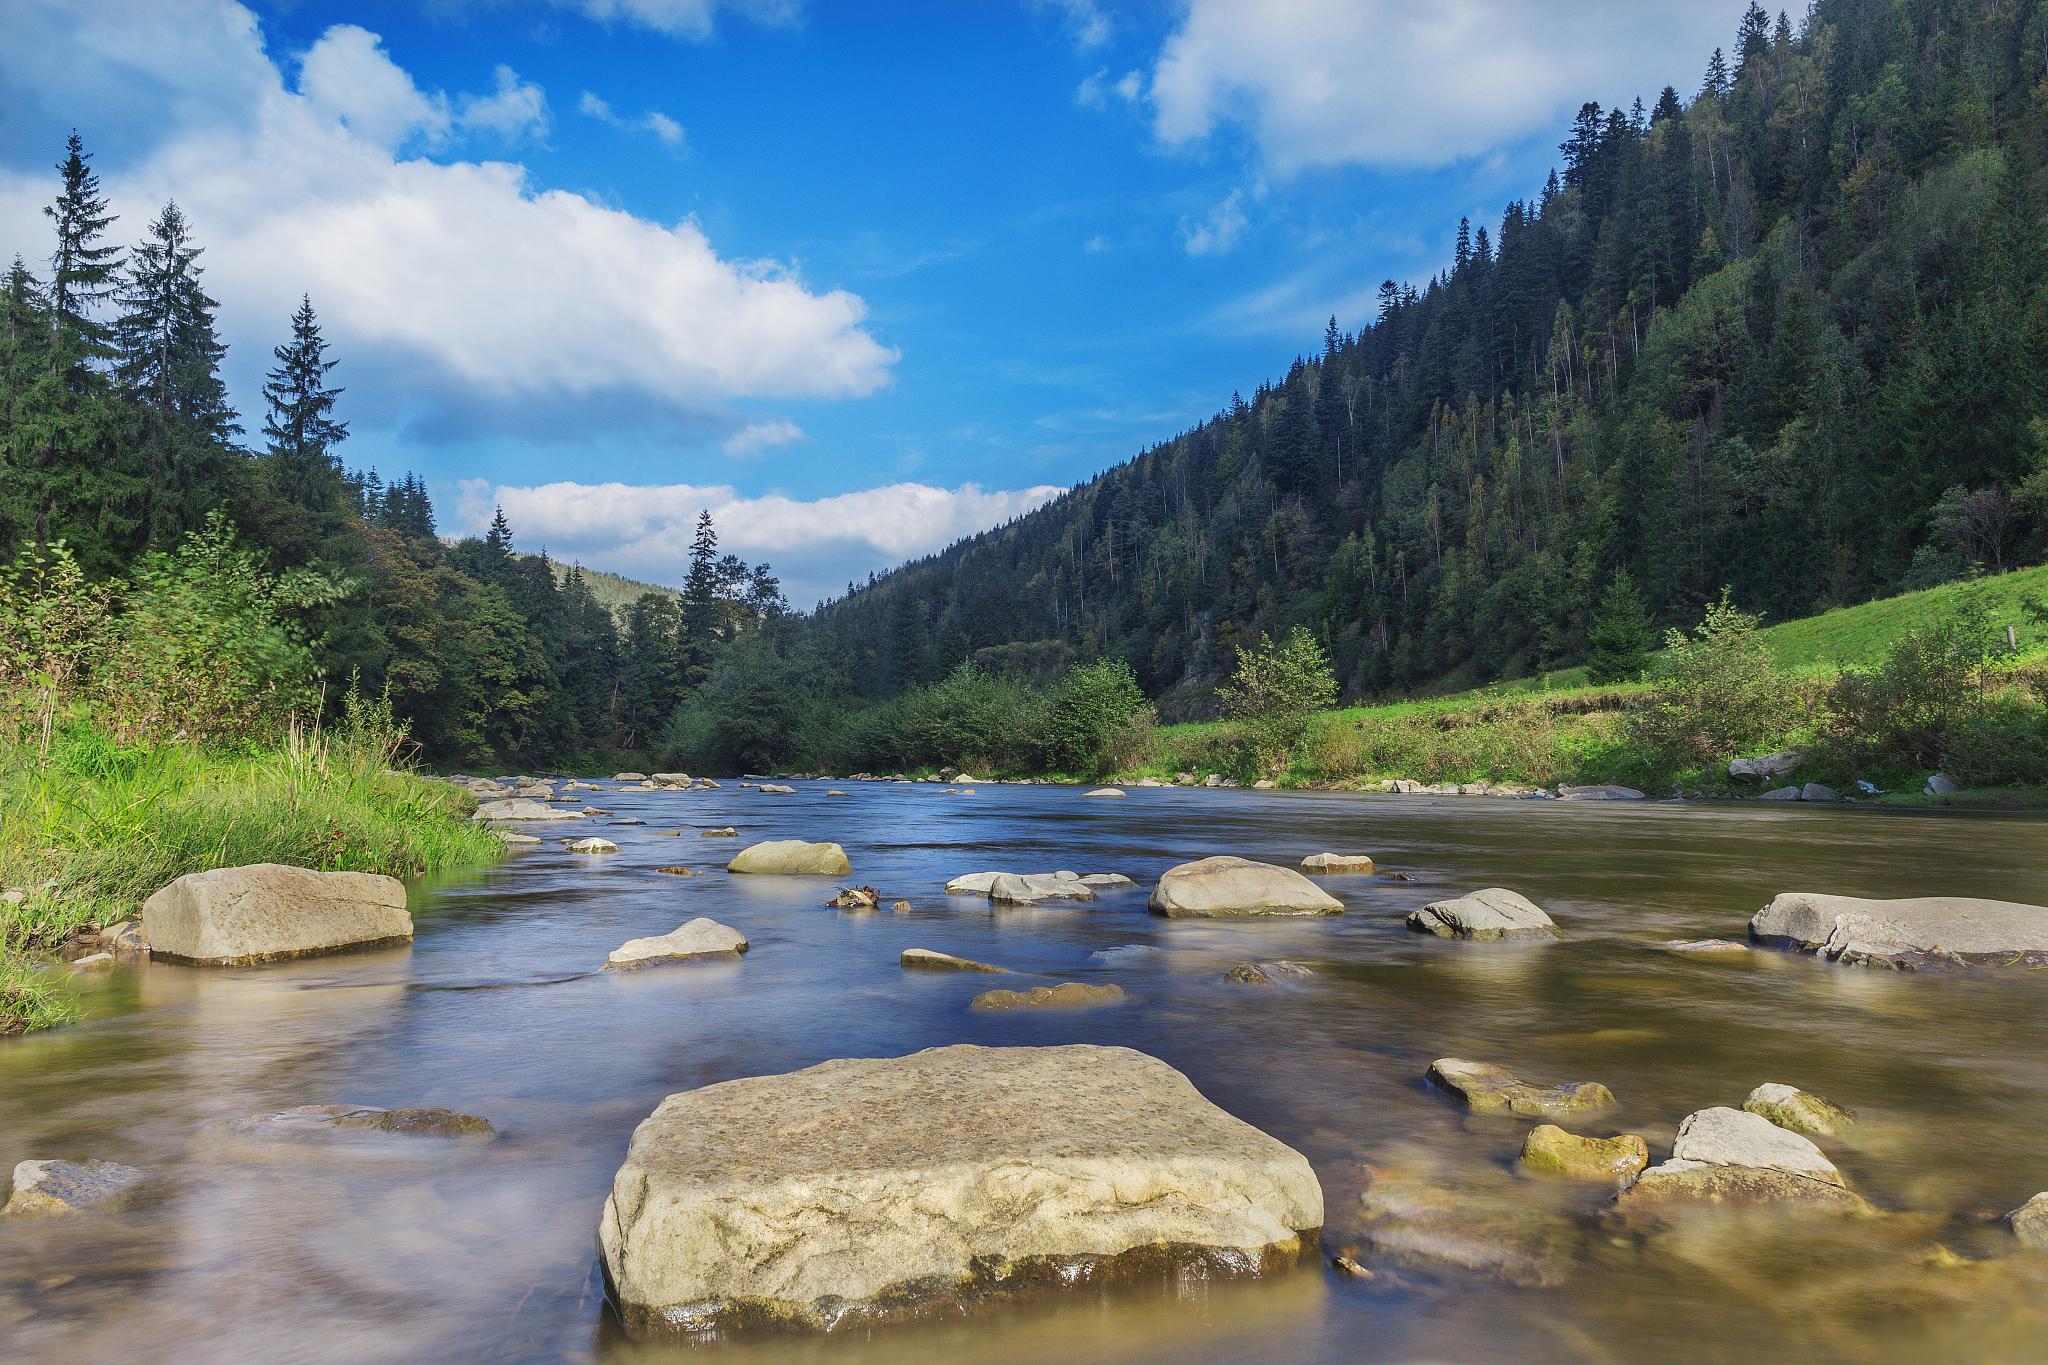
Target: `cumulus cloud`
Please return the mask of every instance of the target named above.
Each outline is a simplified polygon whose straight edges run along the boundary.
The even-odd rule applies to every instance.
[[[1567,7],[1516,0],[1295,0],[1284,8],[1259,0],[1185,0],[1185,14],[1162,48],[1150,79],[1157,137],[1170,146],[1196,143],[1226,124],[1245,130],[1267,164],[1282,174],[1310,166],[1352,164],[1399,168],[1441,165],[1556,126],[1559,116],[1589,97],[1613,103],[1639,93],[1645,72],[1666,72],[1675,52],[1694,58],[1730,35],[1744,0],[1677,5],[1642,4],[1639,0],[1585,0]],[[1655,81],[1686,79],[1675,71]]]
[[[754,561],[768,561],[783,579],[792,603],[805,607],[844,590],[847,583],[1021,515],[1064,491],[1051,486],[995,491],[970,483],[951,489],[911,481],[810,500],[774,493],[752,498],[726,486],[553,483],[536,486],[494,486],[483,480],[469,480],[461,485],[454,526],[462,533],[482,534],[495,507],[502,506],[521,547],[546,548],[552,556],[654,582],[679,584],[686,571],[696,515],[708,509],[716,524],[722,549]]]
[[[1029,0],[1035,11],[1056,13],[1075,49],[1085,52],[1100,48],[1108,42],[1114,31],[1114,24],[1096,0]]]
[[[1132,70],[1112,79],[1109,69],[1103,66],[1082,79],[1076,91],[1076,102],[1084,108],[1103,109],[1110,107],[1113,99],[1127,104],[1136,102],[1143,90],[1143,75],[1138,71]]]
[[[622,131],[650,133],[673,151],[680,153],[686,150],[686,133],[679,123],[660,110],[652,110],[641,116],[630,118],[617,114],[607,101],[587,89],[582,93],[578,107],[581,113]]]
[[[741,458],[752,456],[773,448],[784,446],[806,439],[806,435],[796,423],[786,418],[778,418],[749,424],[726,439],[721,446],[726,454]]]
[[[865,330],[863,300],[843,290],[813,291],[783,264],[723,258],[696,222],[658,223],[572,192],[538,189],[513,161],[437,160],[412,152],[469,126],[531,129],[542,98],[507,69],[497,73],[497,93],[468,100],[423,92],[369,31],[347,24],[326,31],[304,55],[294,87],[266,54],[258,24],[233,0],[129,0],[130,26],[103,23],[111,4],[74,7],[65,0],[30,0],[31,27],[57,37],[67,62],[0,44],[0,86],[38,93],[56,109],[92,107],[94,80],[179,89],[155,141],[128,160],[97,163],[114,204],[133,223],[175,195],[208,249],[209,288],[221,300],[242,393],[300,293],[309,292],[350,375],[351,405],[359,419],[434,434],[460,432],[474,411],[569,410],[602,425],[612,412],[730,431],[734,398],[864,396],[888,382],[896,354]],[[51,191],[44,157],[0,173],[0,245],[32,249],[46,234],[39,210]],[[188,77],[178,68],[181,31],[205,31],[220,50]],[[28,68],[69,65],[75,51],[83,88],[66,89]],[[168,35],[161,45],[138,39],[136,31]]]
[[[1218,255],[1226,253],[1234,246],[1250,223],[1244,207],[1246,195],[1242,189],[1235,189],[1203,215],[1182,218],[1180,227],[1184,248],[1190,256]]]

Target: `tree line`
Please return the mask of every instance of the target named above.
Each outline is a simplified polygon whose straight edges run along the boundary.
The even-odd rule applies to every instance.
[[[225,353],[194,227],[175,202],[163,205],[127,250],[81,138],[73,132],[59,165],[42,273],[17,254],[0,286],[0,562],[9,563],[10,647],[38,677],[50,659],[100,665],[118,724],[146,737],[240,733],[284,710],[336,711],[347,693],[385,701],[432,761],[545,765],[648,747],[737,639],[786,615],[788,606],[770,569],[720,552],[710,513],[700,515],[682,590],[644,595],[616,615],[594,597],[575,567],[560,575],[544,556],[518,554],[501,508],[484,536],[444,541],[422,480],[347,469],[339,453],[348,436],[333,356],[310,298],[300,300],[264,381],[258,439],[252,442],[220,376]],[[134,680],[203,672],[246,681],[231,698],[217,688],[137,686]],[[204,658],[162,637],[175,634],[214,650]],[[85,620],[111,615],[111,634],[85,632]],[[177,707],[149,704],[150,695],[182,699]]]
[[[816,613],[814,649],[867,696],[929,685],[962,662],[1042,677],[1077,659],[1122,658],[1167,715],[1209,714],[1241,644],[1304,627],[1328,650],[1346,696],[1373,697],[1475,684],[1585,660],[1637,659],[1661,627],[1693,624],[1726,587],[1743,609],[1779,619],[2040,559],[2048,541],[2048,9],[1971,0],[1818,0],[1799,25],[1752,5],[1690,99],[1666,87],[1651,106],[1581,107],[1540,196],[1508,204],[1495,230],[1460,222],[1451,265],[1420,287],[1383,283],[1376,318],[1349,334],[1332,317],[1319,350],[1211,418],[1015,521],[853,589]]]

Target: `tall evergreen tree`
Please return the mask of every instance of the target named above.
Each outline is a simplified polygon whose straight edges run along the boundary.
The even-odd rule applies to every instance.
[[[275,366],[267,373],[263,393],[267,409],[263,429],[268,444],[260,464],[270,504],[267,531],[285,563],[304,563],[327,550],[327,543],[347,526],[349,493],[335,448],[347,437],[347,424],[333,419],[336,401],[345,390],[326,383],[336,364],[330,357],[309,297],[304,297],[291,317],[291,339],[274,349]]]

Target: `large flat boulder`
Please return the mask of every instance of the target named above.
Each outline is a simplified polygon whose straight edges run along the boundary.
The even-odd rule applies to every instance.
[[[1616,1098],[1606,1085],[1596,1082],[1571,1082],[1549,1085],[1527,1082],[1499,1065],[1456,1058],[1440,1058],[1430,1065],[1426,1078],[1459,1099],[1475,1112],[1485,1114],[1509,1114],[1522,1117],[1554,1117],[1592,1112],[1615,1106]]]
[[[612,952],[604,965],[606,969],[629,969],[672,964],[696,960],[736,958],[748,950],[748,941],[738,931],[707,917],[697,917],[665,935],[638,938],[628,941]]]
[[[1006,874],[998,874],[990,885],[988,894],[991,902],[1001,905],[1023,906],[1062,901],[1092,902],[1096,899],[1093,889],[1078,877],[1063,877],[1055,875]]]
[[[582,811],[546,804],[538,800],[526,798],[514,798],[484,802],[471,816],[471,820],[496,822],[511,821],[558,821],[584,818]]]
[[[1670,1160],[1649,1168],[1619,1197],[1624,1209],[1663,1204],[1793,1204],[1831,1212],[1866,1212],[1869,1206],[1848,1188],[1839,1171],[1809,1139],[1779,1127],[1756,1113],[1716,1106],[1690,1114],[1680,1125]]]
[[[1433,903],[1411,913],[1405,921],[1411,929],[1441,937],[1474,940],[1523,939],[1549,939],[1561,936],[1547,913],[1517,893],[1504,888],[1487,888],[1455,899]]]
[[[144,1171],[109,1161],[23,1160],[14,1167],[9,1197],[0,1209],[0,1217],[32,1217],[116,1209],[130,1202],[148,1179]]]
[[[1148,900],[1151,912],[1173,918],[1298,917],[1342,914],[1344,905],[1297,871],[1233,856],[1216,856],[1176,865],[1163,875]]]
[[[600,1219],[600,1250],[613,1298],[630,1330],[702,1333],[756,1325],[822,1328],[957,1312],[1001,1293],[1171,1279],[1179,1274],[1250,1275],[1292,1266],[1314,1247],[1324,1214],[1321,1189],[1306,1159],[1282,1143],[1213,1106],[1173,1067],[1131,1049],[1088,1046],[994,1048],[958,1044],[898,1058],[834,1061],[789,1074],[732,1081],[669,1096],[635,1132]]]
[[[277,864],[257,864],[186,874],[150,896],[142,908],[143,932],[154,956],[205,965],[248,964],[370,946],[409,942],[414,934],[403,884],[391,877],[355,872],[320,872]]]
[[[1751,919],[1748,932],[1759,943],[1807,952],[1844,964],[1904,967],[1949,963],[1994,966],[2048,966],[2048,907],[1994,900],[1944,896],[1888,900],[1790,891],[1777,896]]]
[[[850,865],[842,846],[836,843],[795,840],[770,840],[754,844],[743,850],[726,865],[729,872],[741,874],[827,876],[843,876],[851,872]]]
[[[1318,875],[1367,875],[1375,872],[1376,866],[1373,857],[1363,854],[1349,854],[1333,852],[1320,852],[1304,857],[1299,868],[1304,873]]]

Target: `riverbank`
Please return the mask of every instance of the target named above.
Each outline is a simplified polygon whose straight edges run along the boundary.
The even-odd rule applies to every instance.
[[[59,733],[45,762],[34,750],[0,749],[0,1034],[50,1027],[76,1017],[76,1003],[53,967],[96,930],[136,916],[142,900],[180,875],[211,868],[272,861],[320,870],[380,872],[403,878],[495,861],[504,849],[496,834],[467,823],[467,794],[391,767],[388,736],[294,732],[275,748],[220,752],[184,746],[127,747],[82,724]]]

